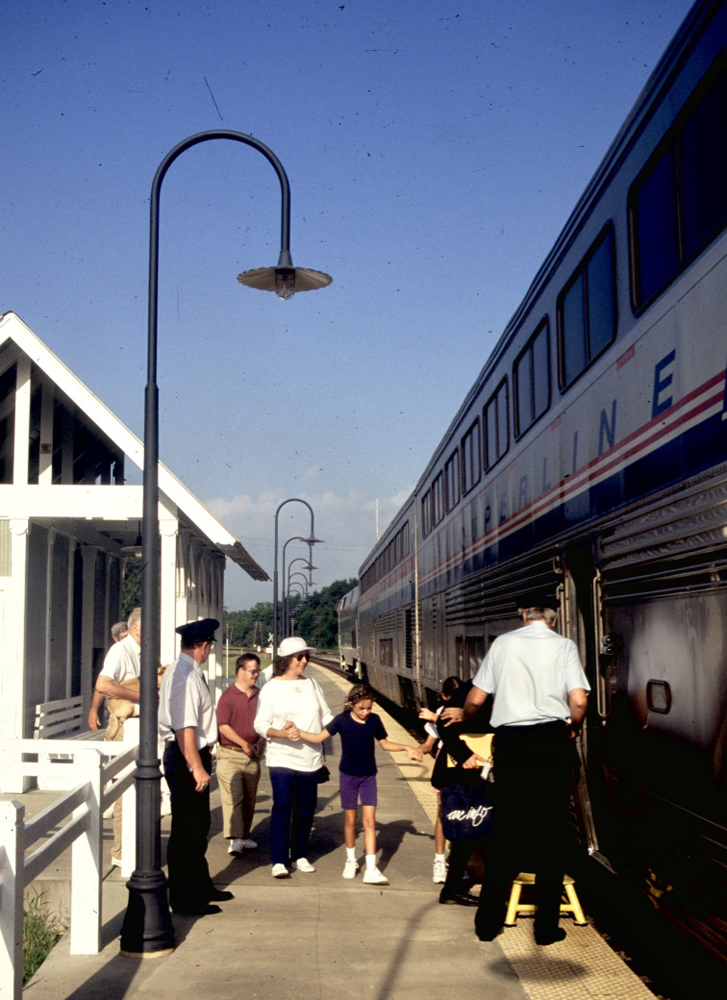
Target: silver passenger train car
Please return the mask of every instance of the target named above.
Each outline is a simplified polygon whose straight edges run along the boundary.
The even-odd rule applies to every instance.
[[[344,598],[341,621],[349,621],[344,662],[386,696],[401,704],[431,701],[446,675],[472,676],[494,637],[517,626],[516,600],[523,591],[559,589],[561,630],[577,642],[593,688],[582,748],[585,775],[580,794],[589,851],[606,866],[630,877],[714,953],[727,956],[725,762],[727,731],[727,3],[696,2],[657,67],[404,506],[360,569],[359,591]]]

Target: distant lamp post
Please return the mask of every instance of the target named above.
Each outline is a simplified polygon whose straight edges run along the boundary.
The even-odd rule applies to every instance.
[[[288,575],[288,588],[289,590],[292,583],[303,587],[305,597],[307,598],[309,594],[309,586],[306,576],[301,572],[296,572]],[[300,577],[303,581],[302,584],[299,580],[293,579],[296,577]]]
[[[287,595],[288,606],[289,608],[290,597],[295,594],[304,600],[307,596],[307,592],[302,584],[298,581],[293,580],[288,586]]]
[[[160,564],[158,507],[159,397],[157,383],[157,356],[159,209],[161,185],[169,167],[188,148],[210,140],[225,139],[243,143],[262,153],[275,169],[281,186],[281,247],[277,266],[243,272],[237,279],[249,287],[273,291],[284,300],[296,292],[327,286],[333,279],[321,272],[293,267],[290,252],[290,192],[288,178],[279,160],[268,147],[249,135],[230,130],[213,130],[192,135],[174,147],[162,161],[153,180],[150,203],[150,237],[147,378],[145,399],[142,544],[142,631],[140,691],[141,706],[139,754],[135,777],[137,801],[136,839],[136,867],[128,883],[129,899],[121,934],[121,954],[134,957],[164,954],[174,948],[174,933],[167,901],[167,881],[161,868],[160,791],[161,775],[157,753],[158,717],[157,669],[161,661],[160,626]]]
[[[310,563],[310,561],[304,557],[298,557],[293,559],[292,559],[288,565],[288,578],[290,579],[292,568],[296,563],[302,563],[305,565],[300,569],[308,572],[308,576],[307,582],[309,587],[313,585],[312,576],[312,572],[318,568]]]
[[[280,504],[276,510],[274,520],[274,567],[273,590],[273,658],[277,657],[277,652],[279,641],[278,589],[278,524],[280,511],[287,504],[294,502],[302,503],[307,507],[310,513],[311,520],[310,537],[304,540],[309,546],[309,553],[312,552],[312,545],[323,541],[315,537],[314,514],[312,507],[308,502],[299,498],[288,498]]]
[[[285,590],[287,578],[286,575],[286,550],[288,545],[292,542],[299,541],[309,545],[309,564],[312,552],[312,542],[310,538],[305,538],[301,536],[292,536],[283,544],[282,559],[282,587],[283,593],[282,598],[282,623],[283,639],[287,634],[286,605],[286,595]]]
[[[292,575],[300,575],[306,583],[305,592],[307,598],[309,589],[313,585],[312,576],[312,571],[318,568],[311,564],[309,560],[304,557],[297,557],[288,563],[288,569],[287,582],[289,586],[291,578],[291,572],[296,563],[303,563],[308,572],[308,577],[306,581],[304,573],[300,572]],[[289,600],[287,600],[287,590],[286,592],[286,599],[283,604],[283,632],[287,635],[291,630],[289,618]]]

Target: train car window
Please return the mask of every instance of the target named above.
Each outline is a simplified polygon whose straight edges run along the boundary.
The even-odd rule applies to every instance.
[[[440,472],[435,479],[431,487],[432,497],[432,520],[433,526],[437,526],[444,516],[444,488],[443,473]]]
[[[560,384],[563,390],[571,385],[602,352],[614,341],[616,331],[614,235],[610,224],[600,234],[559,296],[557,309],[558,327]]]
[[[548,323],[546,318],[540,325],[516,360],[513,369],[513,378],[515,397],[515,434],[517,438],[525,433],[548,408],[550,403],[549,349]]]
[[[421,503],[422,521],[422,534],[424,538],[431,532],[432,528],[431,492],[429,490],[424,496]]]
[[[727,171],[727,72],[723,72],[696,108],[683,127],[679,146],[681,174],[685,256],[690,259],[724,226],[727,219],[727,186],[724,181]]]
[[[509,421],[508,388],[506,377],[501,383],[485,405],[483,412],[485,445],[485,467],[488,471],[496,464],[509,449]]]
[[[679,240],[677,210],[676,160],[674,149],[669,149],[653,164],[648,174],[643,180],[634,198],[632,214],[637,235],[637,263],[638,284],[637,299],[641,302],[650,301],[670,280],[677,273],[679,266]]]
[[[718,58],[660,146],[632,186],[629,195],[633,308],[636,314],[651,303],[690,262],[727,224],[727,185],[723,182],[727,171],[727,56]]]
[[[446,511],[449,512],[456,506],[460,498],[460,475],[459,452],[455,451],[450,457],[445,466],[445,489]]]
[[[478,417],[462,438],[461,449],[462,493],[467,494],[479,481],[481,477],[481,464],[480,423]]]

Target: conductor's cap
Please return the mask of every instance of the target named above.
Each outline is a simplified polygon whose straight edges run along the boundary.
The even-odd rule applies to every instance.
[[[220,626],[219,621],[213,618],[207,618],[178,626],[175,631],[182,637],[182,641],[185,646],[190,646],[196,643],[204,642],[208,641],[212,642],[216,641],[214,633]]]

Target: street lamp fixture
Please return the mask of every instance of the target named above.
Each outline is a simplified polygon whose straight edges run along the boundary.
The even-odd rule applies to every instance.
[[[137,804],[136,833],[136,867],[128,883],[129,899],[121,934],[121,954],[134,957],[156,957],[172,951],[175,942],[167,898],[167,881],[161,868],[160,771],[157,746],[158,714],[157,671],[161,661],[160,624],[160,580],[158,463],[159,459],[159,396],[157,382],[157,347],[160,195],[162,183],[169,167],[187,149],[210,140],[225,139],[251,146],[265,157],[276,171],[281,189],[281,248],[277,266],[244,272],[238,278],[246,286],[275,291],[281,298],[288,298],[295,292],[324,287],[333,279],[321,272],[293,267],[290,252],[290,188],[285,170],[273,151],[253,137],[236,131],[218,129],[192,135],[175,146],[163,159],[153,180],[150,202],[150,237],[147,372],[145,395],[142,544],[142,632],[140,678],[140,742],[135,777]]]

